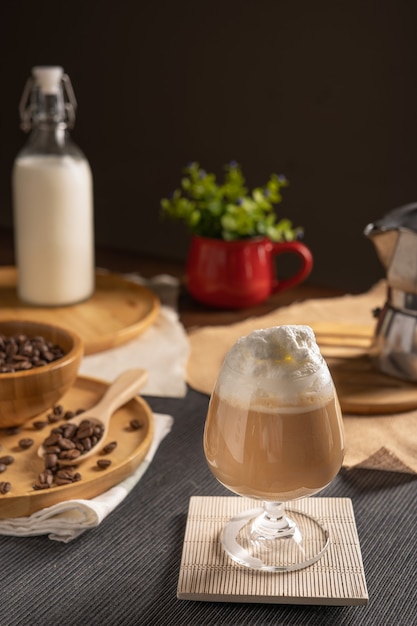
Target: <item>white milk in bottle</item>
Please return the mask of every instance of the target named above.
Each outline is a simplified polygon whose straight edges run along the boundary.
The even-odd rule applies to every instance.
[[[16,261],[18,274],[18,296],[29,304],[43,306],[66,306],[85,300],[92,295],[95,285],[94,239],[92,174],[87,159],[69,137],[68,127],[72,125],[75,117],[75,100],[69,79],[60,67],[35,67],[26,90],[26,99],[30,89],[30,107],[21,106],[22,127],[31,130],[28,141],[15,160],[12,177]],[[65,95],[69,96],[69,102],[65,102]]]

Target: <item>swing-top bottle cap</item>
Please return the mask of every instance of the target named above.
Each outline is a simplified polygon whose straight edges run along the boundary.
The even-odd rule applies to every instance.
[[[59,66],[37,66],[32,68],[32,75],[42,92],[46,94],[55,94],[58,92],[63,75],[63,68]]]
[[[19,106],[19,110],[22,128],[26,133],[32,128],[35,118],[39,121],[40,117],[47,115],[49,116],[53,115],[55,122],[65,123],[67,128],[72,128],[74,124],[77,104],[70,79],[61,66],[34,66],[26,83]],[[46,102],[45,96],[51,96],[51,102]]]

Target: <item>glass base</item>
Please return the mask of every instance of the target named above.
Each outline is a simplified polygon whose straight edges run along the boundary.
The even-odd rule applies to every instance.
[[[231,519],[226,526],[221,537],[222,546],[228,555],[239,564],[253,569],[276,572],[283,572],[301,569],[310,565],[322,557],[329,545],[329,535],[327,530],[315,519],[307,514],[292,510],[284,511],[283,503],[265,503],[265,508],[258,508],[243,512]]]

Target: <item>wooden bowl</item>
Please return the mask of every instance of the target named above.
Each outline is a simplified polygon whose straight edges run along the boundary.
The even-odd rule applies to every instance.
[[[43,412],[53,407],[75,382],[83,355],[83,344],[78,335],[69,330],[54,325],[30,321],[0,321],[0,335],[7,337],[15,337],[19,335],[25,335],[29,338],[40,336],[58,346],[63,350],[64,356],[47,364],[26,370],[7,373],[0,373],[0,428],[6,428],[19,426]]]

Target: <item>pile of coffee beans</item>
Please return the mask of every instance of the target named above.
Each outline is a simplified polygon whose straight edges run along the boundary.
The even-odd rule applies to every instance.
[[[52,343],[41,336],[37,336],[31,338],[24,334],[11,336],[0,335],[0,373],[9,373],[22,371],[43,366],[63,357],[65,353],[61,347]]]
[[[104,427],[93,420],[85,419],[78,426],[70,421],[73,417],[84,412],[81,408],[75,411],[67,410],[61,405],[55,405],[43,420],[36,420],[32,425],[37,431],[61,421],[62,423],[53,427],[50,433],[43,443],[46,450],[44,457],[44,470],[37,476],[37,481],[33,486],[34,490],[47,489],[56,486],[71,484],[82,479],[76,465],[83,453],[87,452],[94,445],[100,441],[103,435]],[[0,458],[0,473],[5,472],[15,459],[13,455],[3,454]],[[33,446],[34,440],[28,436],[18,440],[18,446],[22,451],[27,450]],[[117,441],[110,441],[101,450],[101,456],[110,455],[117,447]],[[111,458],[101,458],[96,461],[97,469],[106,470],[111,464]],[[0,496],[8,493],[12,486],[10,482],[0,480]],[[132,419],[129,423],[130,429],[134,431],[142,428],[142,423],[136,419]],[[19,433],[20,427],[5,429],[5,434],[12,435]],[[70,459],[74,463],[64,467],[59,463],[64,459]]]
[[[51,487],[69,484],[81,480],[81,475],[74,467],[60,468],[58,465],[52,468],[45,468],[38,476],[38,481],[33,486],[33,490],[38,490],[47,489]]]
[[[102,424],[92,420],[87,419],[82,421],[79,425],[69,422],[53,428],[50,435],[44,440],[45,456],[45,463],[49,458],[49,466],[54,465],[60,460],[71,461],[76,461],[83,454],[87,452],[101,440],[105,428]]]
[[[65,485],[81,480],[81,475],[77,470],[76,465],[82,455],[87,452],[101,440],[104,433],[104,426],[96,421],[88,419],[82,420],[78,426],[69,420],[84,411],[80,408],[76,412],[65,411],[61,405],[57,405],[47,416],[47,422],[38,423],[35,427],[39,429],[44,427],[48,423],[52,423],[64,419],[68,422],[53,428],[49,436],[44,440],[43,445],[45,449],[44,462],[45,470],[39,474],[37,483],[33,485],[34,490],[45,489],[57,485]],[[101,453],[108,456],[117,446],[117,441],[112,441],[102,448]],[[96,466],[101,469],[107,469],[111,464],[111,459],[99,459]],[[59,465],[61,460],[71,461],[75,464],[64,467]]]
[[[44,462],[44,469],[38,476],[38,481],[33,486],[34,490],[45,489],[52,487],[69,484],[81,480],[82,476],[74,466],[63,467],[59,465],[60,460],[73,461],[75,465],[80,456],[88,451],[99,442],[103,435],[104,425],[87,419],[81,421],[79,425],[69,422],[53,428],[49,436],[44,440],[43,445],[45,449]],[[70,415],[74,417],[74,413],[65,412],[59,405],[48,417],[52,422],[56,418]],[[83,411],[78,409],[77,414]]]

